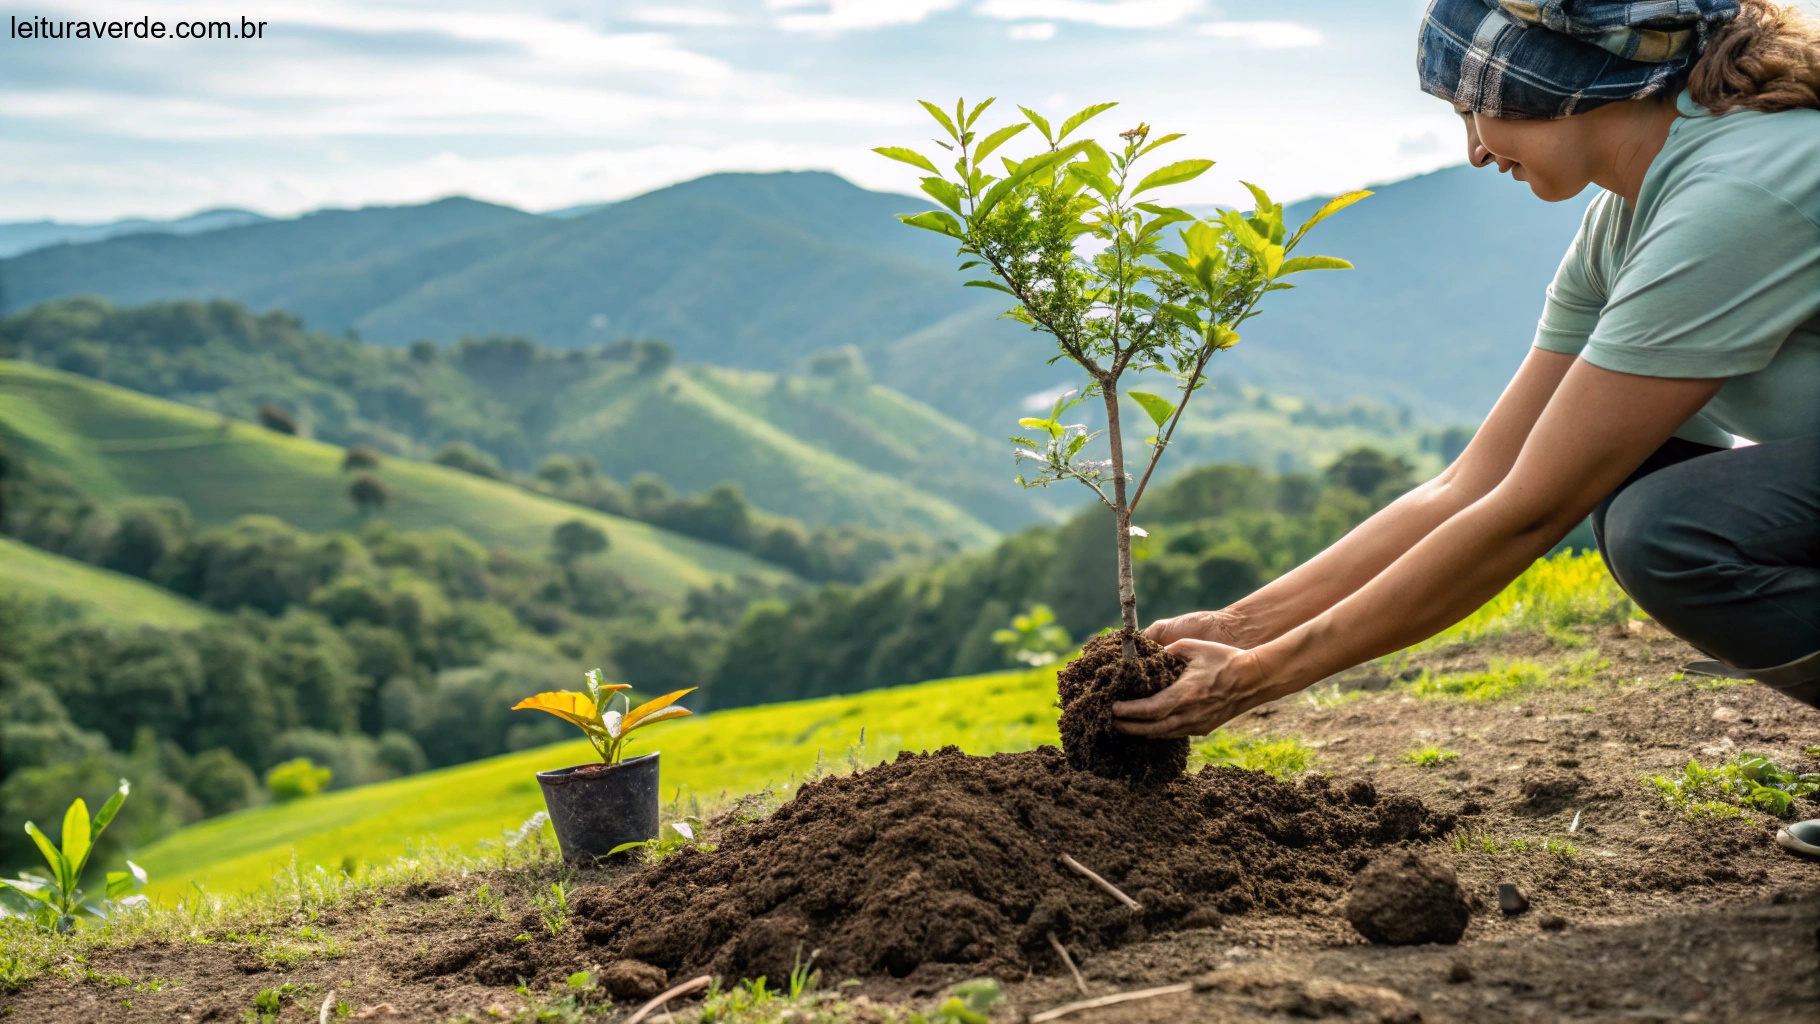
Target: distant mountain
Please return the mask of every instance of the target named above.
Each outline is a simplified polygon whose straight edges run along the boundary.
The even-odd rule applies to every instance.
[[[0,223],[0,259],[32,250],[58,244],[90,242],[123,235],[158,232],[179,235],[187,235],[263,222],[272,219],[252,211],[224,208],[205,211],[181,218],[165,220],[131,218],[96,224],[80,224],[46,220],[28,222]]]
[[[866,191],[827,173],[717,174],[620,202],[539,215],[456,197],[421,206],[336,211],[191,235],[138,235],[34,251],[0,261],[0,312],[14,312],[47,299],[94,292],[121,304],[184,297],[229,297],[258,309],[282,307],[314,326],[388,344],[486,334],[518,334],[555,347],[578,347],[625,336],[661,337],[686,361],[768,371],[797,371],[812,352],[852,344],[861,350],[879,381],[970,425],[997,432],[1023,399],[1073,382],[1066,368],[1043,365],[1052,351],[1041,337],[998,317],[1003,305],[989,293],[957,288],[952,249],[936,236],[903,228],[892,215],[925,206],[923,199]],[[1485,171],[1457,167],[1381,187],[1377,195],[1321,226],[1310,247],[1353,260],[1358,271],[1307,277],[1299,290],[1278,296],[1219,367],[1278,393],[1336,401],[1359,397],[1405,405],[1430,423],[1476,418],[1485,412],[1526,347],[1544,287],[1567,244],[1584,203],[1542,204],[1522,186]],[[1297,219],[1313,211],[1313,199],[1291,209]]]

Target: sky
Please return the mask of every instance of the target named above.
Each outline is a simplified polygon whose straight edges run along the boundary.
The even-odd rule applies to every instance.
[[[992,128],[1018,118],[1017,103],[1058,119],[1093,101],[1121,101],[1095,123],[1103,137],[1145,120],[1158,132],[1186,132],[1173,156],[1214,158],[1216,169],[1172,197],[1185,203],[1238,201],[1245,179],[1292,199],[1406,177],[1465,159],[1458,117],[1415,87],[1415,32],[1425,0],[1278,0],[1269,4],[1181,0],[524,0],[486,4],[455,0],[241,0],[225,2],[15,0],[0,33],[0,221],[174,216],[229,205],[285,216],[317,208],[422,202],[457,193],[537,211],[622,198],[719,170],[828,169],[868,187],[913,192],[917,172],[869,152],[881,144],[932,147],[933,124],[915,101],[999,98],[981,121]],[[263,19],[263,39],[57,40],[12,38],[11,21],[38,18],[184,21]]]

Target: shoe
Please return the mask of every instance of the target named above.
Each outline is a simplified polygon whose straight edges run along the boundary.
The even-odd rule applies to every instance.
[[[1813,819],[1790,824],[1779,831],[1776,838],[1777,843],[1792,852],[1810,857],[1820,858],[1820,819]]]
[[[1752,673],[1745,670],[1735,668],[1715,659],[1702,659],[1685,663],[1681,668],[1683,674],[1745,680],[1753,679]]]

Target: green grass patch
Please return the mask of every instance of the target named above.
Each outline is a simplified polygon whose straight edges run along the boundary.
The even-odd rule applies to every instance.
[[[1195,743],[1191,751],[1190,770],[1205,765],[1226,765],[1265,772],[1282,780],[1289,781],[1309,771],[1316,758],[1315,750],[1294,736],[1250,735],[1219,731]]]
[[[1536,562],[1497,596],[1463,620],[1412,649],[1425,650],[1463,642],[1471,642],[1520,631],[1537,631],[1558,635],[1573,626],[1613,624],[1639,617],[1641,613],[1608,573],[1598,553],[1565,552]]]
[[[0,537],[0,595],[36,602],[50,601],[73,608],[79,616],[103,623],[124,626],[140,625],[180,629],[197,628],[219,617],[213,611],[142,580],[89,565]]]
[[[1552,668],[1530,661],[1493,659],[1485,671],[1464,673],[1435,673],[1427,670],[1419,677],[1396,687],[1421,698],[1483,701],[1516,696],[1542,689],[1556,690],[1577,688],[1589,684],[1598,672],[1609,666],[1609,662],[1595,654],[1587,654],[1563,662]]]
[[[1733,818],[1741,816],[1741,809],[1753,809],[1781,817],[1789,817],[1797,800],[1820,794],[1820,774],[1803,774],[1781,768],[1765,755],[1741,752],[1729,761],[1708,768],[1692,759],[1678,774],[1652,776],[1645,780],[1661,797],[1668,807],[1684,812],[1691,818]]]
[[[1402,762],[1422,767],[1439,767],[1460,757],[1457,752],[1430,745],[1410,750],[1399,757]]]

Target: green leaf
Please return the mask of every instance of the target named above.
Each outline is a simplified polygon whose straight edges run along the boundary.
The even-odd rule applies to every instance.
[[[1261,212],[1272,210],[1275,205],[1263,188],[1248,182],[1241,182],[1251,193],[1254,199],[1256,211]]]
[[[117,789],[104,804],[95,817],[91,827],[91,839],[98,837],[111,821],[122,806],[130,791],[130,785],[127,779],[121,778]]]
[[[1343,259],[1326,256],[1293,257],[1283,263],[1279,272],[1280,276],[1311,270],[1336,270],[1353,269],[1353,264]]]
[[[1179,161],[1166,165],[1147,174],[1130,194],[1134,196],[1153,188],[1182,183],[1194,179],[1214,165],[1214,161],[1201,159]]]
[[[1295,284],[1280,282],[1270,284],[1263,290],[1267,292],[1281,290],[1290,290],[1296,287]]]
[[[899,161],[925,170],[933,174],[940,174],[936,166],[926,157],[914,150],[904,147],[894,147],[889,146],[873,148],[874,152],[891,159]]]
[[[1137,156],[1141,157],[1161,146],[1180,139],[1185,136],[1181,133],[1171,133],[1150,141],[1138,152]]]
[[[91,820],[85,801],[78,797],[68,808],[63,823],[62,850],[68,877],[60,883],[66,891],[74,890],[92,847]]]
[[[970,129],[981,114],[995,101],[995,97],[989,97],[988,99],[977,104],[967,116],[964,123],[963,127]]]
[[[1059,164],[1072,159],[1081,152],[1081,144],[1077,143],[1048,153],[1044,153],[1013,165],[1007,160],[1009,172],[1007,177],[994,184],[979,201],[975,209],[974,218],[983,218],[1010,192],[1036,173],[1049,170]]]
[[[649,840],[646,841],[636,841],[624,843],[618,845],[609,850],[606,856],[611,857],[635,849],[647,848],[650,842]]]
[[[1073,459],[1089,441],[1087,435],[1077,435],[1070,443],[1064,457],[1064,461]]]
[[[1151,393],[1136,391],[1128,391],[1127,394],[1139,404],[1159,428],[1166,424],[1175,410],[1176,406],[1160,396]]]
[[[1030,123],[1034,125],[1044,137],[1048,141],[1053,145],[1055,140],[1048,121],[1040,115],[1026,107],[1020,105],[1019,109],[1024,113]]]
[[[1161,230],[1169,225],[1186,221],[1192,221],[1196,219],[1193,215],[1183,210],[1146,203],[1137,203],[1137,208],[1155,214],[1153,218],[1145,224],[1138,235],[1140,239]]]
[[[1027,417],[1018,419],[1019,426],[1029,429],[1041,429],[1053,436],[1059,429],[1054,420],[1035,417]]]
[[[1231,231],[1236,241],[1254,257],[1261,260],[1267,242],[1252,226],[1245,217],[1233,211],[1227,211],[1222,217],[1222,221]]]
[[[996,290],[1015,297],[1015,293],[1010,288],[999,282],[980,279],[965,281],[963,287],[976,287]]]
[[[41,830],[33,823],[28,821],[24,827],[28,835],[32,838],[51,871],[57,878],[60,885],[67,874],[67,868],[64,856]]]
[[[1156,258],[1167,267],[1179,275],[1186,278],[1194,277],[1194,269],[1187,259],[1178,254],[1164,251],[1156,254]]]
[[[924,177],[922,181],[922,190],[957,215],[963,214],[961,203],[963,196],[961,187],[941,177]]]
[[[1092,118],[1118,105],[1115,101],[1092,105],[1083,109],[1070,117],[1063,122],[1056,137],[1056,141],[1064,141],[1073,130]]]
[[[1117,194],[1118,186],[1109,176],[1084,163],[1076,163],[1069,166],[1069,173],[1108,199],[1112,198]]]
[[[1203,336],[1206,330],[1206,325],[1195,312],[1176,304],[1164,303],[1158,311],[1194,334],[1197,339]]]
[[[1000,129],[990,134],[983,140],[975,151],[974,158],[976,165],[987,158],[994,150],[1030,126],[1026,123],[1017,123]]]
[[[953,121],[946,112],[936,105],[926,100],[917,101],[926,109],[949,134],[953,138],[958,140],[960,133]]]
[[[1216,325],[1214,329],[1216,349],[1227,349],[1237,344],[1240,339],[1239,333],[1223,325]]]
[[[1263,254],[1266,278],[1273,278],[1277,276],[1284,261],[1285,250],[1283,246],[1276,244],[1266,244]]]
[[[1358,190],[1345,193],[1327,202],[1296,231],[1297,240],[1315,225],[1329,216],[1373,194],[1370,190]]]
[[[898,219],[905,224],[944,234],[959,240],[964,240],[964,234],[958,221],[953,215],[942,211],[928,211],[912,215],[898,215]]]

